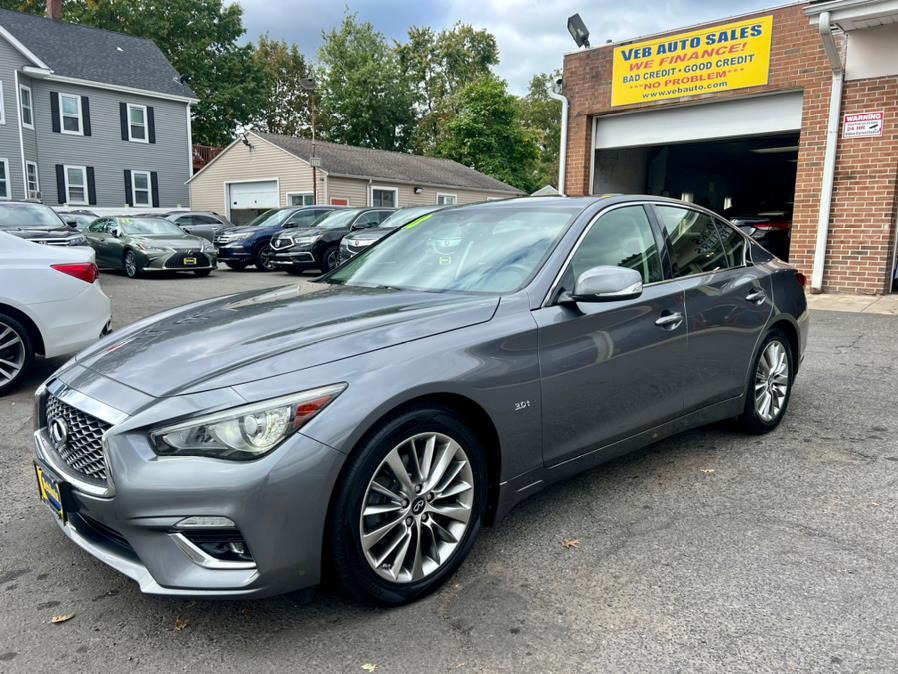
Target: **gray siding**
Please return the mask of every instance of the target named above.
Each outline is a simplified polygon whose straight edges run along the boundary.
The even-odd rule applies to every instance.
[[[4,40],[0,39],[0,81],[2,81],[5,123],[0,125],[0,157],[7,160],[10,173],[9,179],[10,197],[19,199],[24,198],[23,171],[21,148],[19,141],[19,112],[17,106],[15,76],[15,72],[27,63],[23,56]]]
[[[35,124],[38,141],[38,162],[44,203],[52,205],[59,204],[55,174],[57,164],[94,166],[98,207],[122,207],[126,202],[124,170],[157,171],[159,181],[159,203],[161,207],[189,206],[188,187],[184,184],[189,177],[189,160],[186,104],[88,87],[76,86],[41,80],[32,82]],[[76,136],[53,132],[50,105],[50,91],[89,97],[92,136]],[[119,102],[152,106],[154,110],[156,137],[155,145],[121,140]]]

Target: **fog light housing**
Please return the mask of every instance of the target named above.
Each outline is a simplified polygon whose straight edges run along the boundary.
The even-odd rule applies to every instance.
[[[196,529],[186,528],[170,535],[173,541],[194,563],[205,568],[223,570],[252,569],[257,567],[248,545],[238,529]]]

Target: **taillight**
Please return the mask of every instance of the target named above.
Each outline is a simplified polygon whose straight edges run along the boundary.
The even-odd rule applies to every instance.
[[[802,288],[806,287],[807,283],[807,279],[805,275],[804,274],[800,272],[796,272],[796,279]]]
[[[98,277],[98,267],[93,263],[78,263],[76,264],[63,264],[51,265],[52,268],[56,270],[76,278],[90,284],[94,283]]]
[[[751,225],[756,229],[766,231],[776,230],[785,231],[790,229],[790,223],[782,221],[773,221],[771,222],[765,222],[753,224]]]

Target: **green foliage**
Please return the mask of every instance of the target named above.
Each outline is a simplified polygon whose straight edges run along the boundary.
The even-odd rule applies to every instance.
[[[532,180],[534,185],[540,187],[548,184],[557,188],[559,163],[561,102],[549,97],[552,84],[560,75],[560,70],[553,73],[543,73],[532,76],[527,95],[519,100],[519,111],[521,123],[531,131],[539,147],[539,154],[534,166]]]
[[[263,90],[264,101],[257,125],[262,130],[274,133],[296,136],[310,135],[311,121],[311,95],[299,84],[302,80],[312,76],[311,70],[296,44],[289,45],[283,41],[271,40],[266,34],[260,37],[254,56],[257,65],[265,73],[266,85]]]
[[[326,34],[318,55],[321,71],[319,82],[321,90],[321,125],[323,133],[330,141],[352,145],[390,150],[405,151],[409,149],[415,118],[413,107],[414,91],[411,80],[401,67],[396,51],[388,45],[386,38],[375,30],[369,22],[360,23],[355,14],[347,13],[340,27]]]
[[[458,112],[447,121],[438,138],[436,150],[437,155],[457,161],[528,192],[534,189],[533,168],[539,153],[539,147],[533,133],[521,124],[516,97],[508,93],[505,82],[491,75],[479,79],[463,88],[456,97],[455,106]]]

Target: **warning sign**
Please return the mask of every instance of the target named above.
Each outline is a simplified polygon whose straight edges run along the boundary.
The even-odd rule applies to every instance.
[[[877,137],[882,135],[883,131],[884,115],[883,111],[844,114],[843,118],[843,123],[842,138]]]

